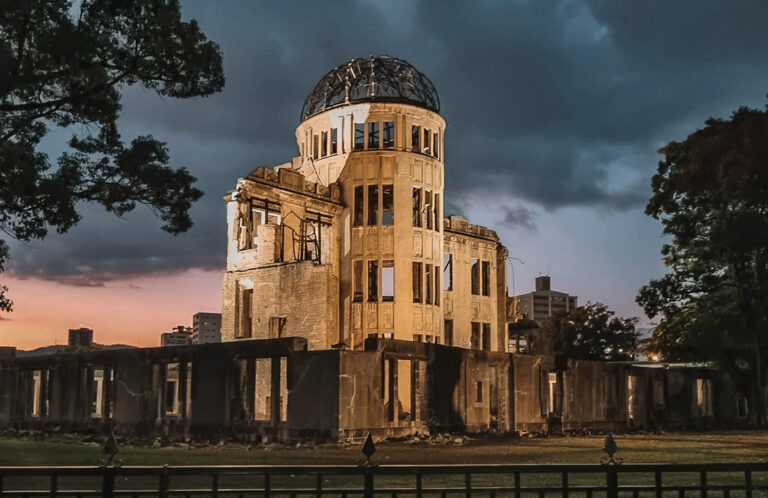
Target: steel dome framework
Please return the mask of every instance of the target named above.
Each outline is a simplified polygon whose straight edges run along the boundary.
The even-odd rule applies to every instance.
[[[407,61],[389,56],[372,57],[368,58],[357,58],[338,66],[326,74],[317,84],[305,101],[301,113],[301,121],[326,110],[342,105],[364,102],[390,102],[410,104],[438,112],[440,108],[438,95],[432,82]]]

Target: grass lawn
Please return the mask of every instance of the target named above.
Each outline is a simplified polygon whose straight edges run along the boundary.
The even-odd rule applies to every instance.
[[[603,436],[588,437],[527,438],[491,437],[472,439],[468,444],[439,446],[426,443],[379,443],[373,460],[379,464],[524,463],[598,463],[602,454]],[[623,457],[626,463],[705,463],[728,462],[768,462],[768,431],[730,431],[717,432],[619,435],[615,437],[619,450],[617,455]],[[268,447],[255,446],[250,450],[240,445],[225,445],[202,448],[187,448],[169,447],[159,448],[122,446],[117,457],[125,465],[294,464],[358,464],[362,458],[359,446],[329,445],[299,448],[275,445]],[[101,457],[101,448],[93,443],[85,444],[69,439],[52,437],[44,440],[0,438],[0,465],[96,465]]]
[[[602,454],[603,436],[541,438],[488,437],[472,439],[466,444],[433,445],[425,442],[383,442],[378,444],[374,464],[526,463],[598,463]],[[619,435],[615,438],[619,448],[618,454],[628,463],[685,463],[768,462],[768,432],[748,431],[722,432]],[[233,444],[199,448],[122,446],[118,455],[121,465],[165,465],[312,464],[361,464],[360,446],[327,445],[294,447],[276,445],[247,447]],[[83,443],[67,437],[51,437],[46,439],[0,438],[0,465],[97,465],[101,458],[101,447],[95,443]],[[25,477],[7,475],[3,490],[49,490],[51,481],[49,477]],[[263,477],[252,474],[222,476],[219,485],[224,488],[259,489],[265,486]],[[274,476],[271,489],[314,489],[314,476]],[[212,477],[203,471],[199,475],[171,478],[171,489],[210,489]],[[79,489],[100,490],[101,477],[61,477],[58,482],[59,491]],[[117,477],[115,487],[122,490],[157,489],[157,476]],[[324,489],[361,490],[362,476],[326,476],[322,478]],[[464,475],[424,475],[423,487],[462,487]],[[473,486],[512,486],[511,474],[473,475]],[[536,474],[522,475],[522,486],[558,486],[560,474]],[[605,486],[605,473],[599,469],[597,474],[571,474],[571,485]],[[698,486],[699,473],[674,473],[664,476],[665,485]],[[406,487],[413,490],[413,476],[376,477],[376,487]],[[743,484],[743,473],[709,473],[709,484]],[[629,474],[619,480],[620,485],[653,484],[653,475]],[[768,493],[768,471],[753,474],[753,482],[765,487],[755,493]],[[743,490],[731,493],[732,498],[745,496]],[[698,491],[690,491],[685,497],[699,497]],[[448,493],[449,498],[466,496],[462,493]]]

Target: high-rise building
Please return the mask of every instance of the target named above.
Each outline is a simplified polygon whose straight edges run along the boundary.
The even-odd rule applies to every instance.
[[[193,321],[192,344],[200,344],[217,342],[221,342],[221,325],[222,317],[221,313],[198,312],[193,317]]]
[[[519,319],[526,319],[539,321],[560,312],[567,312],[577,307],[577,297],[561,292],[551,290],[551,281],[550,276],[540,276],[535,279],[535,291],[512,297],[513,304],[512,307],[514,315],[512,321],[516,321]]]
[[[82,327],[78,329],[69,329],[68,334],[68,347],[92,347],[93,343],[93,329]]]
[[[171,346],[188,345],[192,344],[192,328],[180,325],[176,327],[175,326],[172,332],[161,334],[161,346]]]

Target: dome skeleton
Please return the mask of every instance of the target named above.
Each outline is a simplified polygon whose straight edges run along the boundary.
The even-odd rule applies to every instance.
[[[357,58],[338,66],[323,76],[306,99],[301,114],[301,121],[319,113],[337,106],[369,101],[404,103],[426,108],[439,113],[439,98],[434,86],[428,78],[406,61],[388,56],[371,57],[367,58]]]

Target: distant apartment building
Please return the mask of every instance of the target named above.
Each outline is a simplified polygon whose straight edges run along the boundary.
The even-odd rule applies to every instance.
[[[542,354],[552,354],[554,346],[553,338],[542,334],[540,326],[542,321],[556,313],[567,312],[577,307],[577,297],[561,292],[551,290],[551,280],[549,276],[540,276],[535,279],[535,291],[509,298],[508,307],[507,326],[508,336],[507,351],[515,353]]]
[[[172,332],[161,334],[161,347],[172,346],[188,345],[192,344],[192,327],[176,326]]]
[[[193,317],[193,321],[192,344],[198,344],[221,342],[221,329],[222,317],[221,313],[198,312]]]
[[[93,329],[82,327],[78,329],[69,329],[68,334],[68,347],[92,347],[93,343]]]
[[[514,314],[511,321],[515,322],[521,319],[528,319],[536,321],[542,320],[559,312],[567,312],[577,307],[577,296],[571,296],[566,293],[551,290],[551,283],[550,276],[540,276],[535,279],[535,291],[513,297],[512,309]]]

